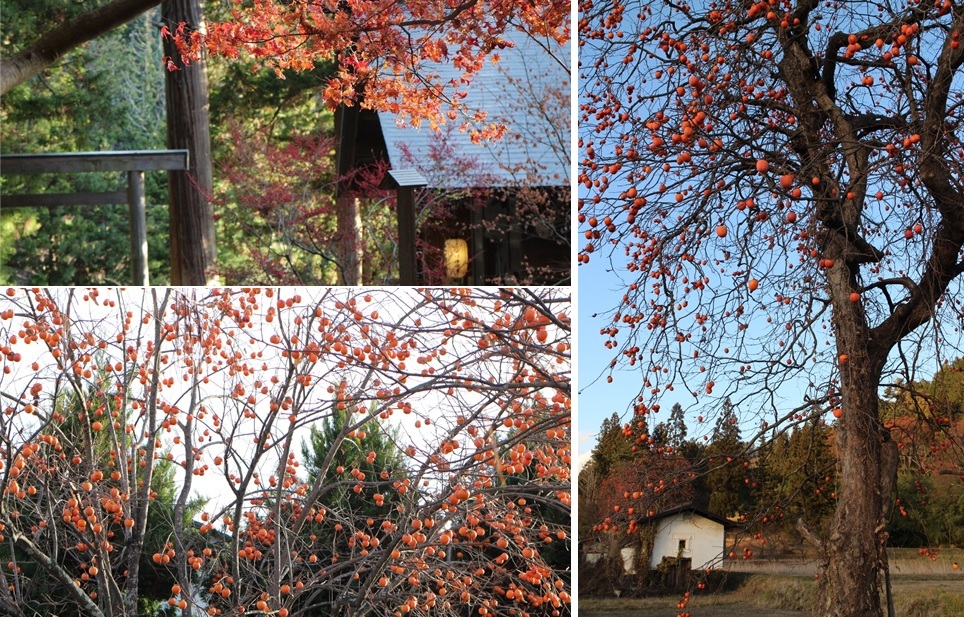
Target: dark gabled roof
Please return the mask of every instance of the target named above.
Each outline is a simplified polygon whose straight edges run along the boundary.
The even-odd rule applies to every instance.
[[[702,508],[691,502],[689,502],[660,512],[652,516],[641,517],[637,522],[641,524],[657,521],[680,513],[687,512],[695,514],[724,526],[724,529],[740,527],[740,524],[723,517],[710,512]]]

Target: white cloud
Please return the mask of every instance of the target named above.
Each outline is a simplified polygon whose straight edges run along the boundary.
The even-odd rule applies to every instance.
[[[581,471],[584,466],[591,460],[592,453],[593,452],[590,451],[579,454],[577,458],[577,474]]]

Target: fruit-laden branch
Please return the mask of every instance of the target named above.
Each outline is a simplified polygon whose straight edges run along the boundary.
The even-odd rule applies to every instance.
[[[159,0],[115,0],[115,1],[82,15],[59,26],[48,32],[27,48],[3,60],[0,64],[0,94],[4,94],[14,87],[29,79],[51,65],[70,50],[107,32],[112,29],[129,21],[153,7],[159,5]]]
[[[104,617],[103,613],[92,599],[79,587],[75,583],[68,573],[57,563],[26,536],[9,525],[15,544],[26,552],[51,576],[61,584],[68,595],[82,608],[84,613],[93,617]]]

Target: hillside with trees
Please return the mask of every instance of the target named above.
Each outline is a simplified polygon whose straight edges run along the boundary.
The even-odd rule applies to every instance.
[[[742,524],[733,542],[740,545],[752,540],[763,549],[755,557],[777,559],[817,556],[810,536],[827,537],[839,492],[838,422],[812,418],[787,430],[775,431],[757,444],[742,439],[733,404],[727,401],[707,441],[686,438],[683,407],[675,404],[667,422],[657,424],[651,434],[644,423],[623,423],[615,412],[600,428],[591,457],[579,474],[580,541],[584,551],[600,552],[615,561],[618,550],[634,543],[633,535],[640,532],[640,519],[687,503]],[[964,437],[964,358],[945,363],[934,377],[892,387],[884,401],[886,424],[899,452],[895,492],[887,502],[886,530],[892,547],[921,549],[922,559],[936,556],[941,549],[964,547],[964,486],[956,470],[961,452],[953,447]],[[587,594],[597,593],[600,582],[590,567],[581,590]],[[724,567],[726,559],[746,559],[739,551],[734,555],[720,554],[717,567]]]

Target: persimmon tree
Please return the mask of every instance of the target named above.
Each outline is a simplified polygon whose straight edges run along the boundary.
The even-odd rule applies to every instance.
[[[963,10],[951,0],[931,3],[797,2],[601,3],[580,1],[580,222],[587,240],[578,257],[581,265],[610,258],[624,290],[601,330],[618,363],[638,364],[646,377],[634,407],[643,414],[673,390],[692,394],[695,406],[715,413],[728,395],[740,409],[755,409],[761,432],[834,410],[840,472],[836,508],[828,537],[819,540],[825,555],[817,615],[880,615],[887,542],[884,521],[892,503],[897,449],[879,413],[882,385],[913,382],[915,373],[951,354],[960,341],[962,250],[964,235],[960,127]],[[961,474],[959,463],[946,470]]]
[[[7,290],[0,309],[3,412],[0,416],[0,533],[14,558],[3,570],[0,598],[7,610],[24,613],[48,600],[32,596],[41,580],[57,580],[73,610],[88,615],[135,615],[146,563],[174,580],[167,601],[178,613],[299,615],[322,609],[328,614],[568,614],[569,574],[548,564],[542,553],[569,541],[569,298],[562,290],[296,291],[246,288],[185,291]],[[151,480],[168,461],[177,470],[166,539],[158,548],[145,541],[149,517],[157,506]],[[313,426],[322,429],[327,450],[307,455]]]

